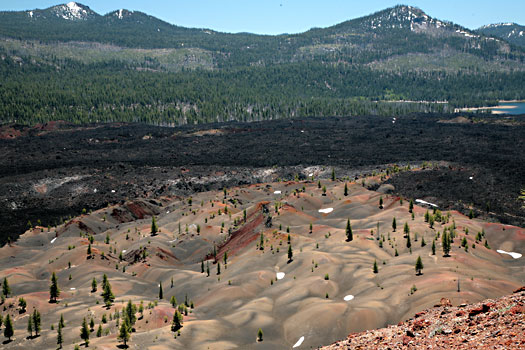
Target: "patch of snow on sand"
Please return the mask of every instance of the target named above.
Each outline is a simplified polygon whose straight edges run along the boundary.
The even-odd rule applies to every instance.
[[[279,191],[274,191],[274,194],[280,194],[283,192]]]
[[[122,250],[122,253],[126,253],[127,250]]]
[[[439,207],[436,204],[430,203],[420,199],[416,199],[416,203],[424,204],[429,205],[435,207]]]
[[[118,15],[117,15],[119,19],[122,19],[123,18],[122,11],[123,13],[123,9],[121,9],[118,11]]]
[[[327,214],[332,212],[333,210],[333,208],[326,208],[324,209],[319,209],[320,214],[321,213],[325,213]]]
[[[284,278],[285,277],[285,273],[283,272],[278,272],[276,275],[277,279],[280,280]]]
[[[50,243],[52,244],[56,241],[57,237],[56,237],[52,239]]]
[[[498,253],[502,254],[506,254],[511,256],[512,258],[517,259],[521,258],[522,256],[522,254],[513,252],[507,252],[503,250],[497,250]]]
[[[296,343],[293,347],[294,348],[296,348],[300,346],[303,342],[305,338],[304,337],[303,335]]]
[[[168,243],[172,243],[176,241],[176,239],[175,239],[171,241],[167,241]]]
[[[70,290],[76,290],[76,288],[72,287],[71,286]]]
[[[354,296],[352,295],[347,295],[344,297],[344,301],[350,301],[354,299]]]
[[[33,11],[29,11],[29,15],[32,19],[33,15]]]

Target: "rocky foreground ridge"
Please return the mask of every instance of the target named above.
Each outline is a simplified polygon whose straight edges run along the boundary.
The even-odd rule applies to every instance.
[[[515,291],[512,295],[496,299],[489,299],[479,303],[470,305],[462,304],[454,308],[448,299],[442,298],[441,303],[433,308],[418,313],[411,319],[386,328],[350,334],[346,340],[321,348],[325,350],[358,349],[399,349],[403,348],[430,349],[525,349],[525,286]]]

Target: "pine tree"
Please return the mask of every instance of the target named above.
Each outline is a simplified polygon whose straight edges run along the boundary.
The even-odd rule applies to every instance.
[[[397,226],[396,222],[396,218],[394,217],[393,216],[392,224],[392,228],[395,233]]]
[[[348,196],[348,188],[347,183],[345,183],[344,190],[344,196]]]
[[[262,342],[263,340],[263,332],[261,328],[259,328],[257,335],[257,340],[258,342]]]
[[[175,296],[172,296],[170,300],[170,304],[171,304],[173,308],[176,308],[177,304],[177,300],[176,300]]]
[[[8,341],[11,341],[11,338],[14,334],[13,324],[11,318],[9,314],[8,313],[5,319],[5,324],[4,335],[7,339],[8,337]]]
[[[291,262],[293,259],[293,254],[292,247],[290,244],[288,247],[288,262]]]
[[[415,265],[416,275],[421,275],[422,273],[422,269],[424,268],[421,257],[419,255],[417,259]]]
[[[4,277],[4,279],[2,285],[2,294],[7,298],[11,293],[11,289],[8,282],[7,277]]]
[[[309,233],[311,234],[313,231],[313,225],[311,222],[309,225]]]
[[[228,257],[227,250],[226,252],[225,250],[223,259],[224,265],[227,265],[227,261]]]
[[[407,222],[405,222],[404,227],[404,232],[405,236],[409,235],[410,231],[410,230],[409,226]]]
[[[335,169],[333,168],[332,167],[331,180],[334,181],[336,180]]]
[[[63,326],[59,323],[58,325],[57,332],[57,344],[59,347],[60,350],[62,347],[63,341],[62,330]]]
[[[86,347],[90,346],[89,345],[89,341],[90,331],[87,324],[86,319],[84,318],[80,332],[80,336],[81,338],[84,342]]]
[[[41,328],[41,316],[38,310],[35,309],[32,315],[33,329],[35,333],[35,336],[38,336],[40,332]]]
[[[353,240],[353,234],[350,221],[351,220],[347,219],[346,230],[347,243]]]
[[[178,331],[181,327],[182,329],[182,323],[183,317],[179,311],[177,310],[176,310],[173,316],[172,324],[171,329],[174,332]]]
[[[87,253],[88,257],[91,257],[92,253],[91,243],[90,242],[87,249]]]
[[[90,324],[89,323],[90,329],[90,331],[93,332],[94,330],[95,323],[93,317],[91,317]]]
[[[120,328],[118,339],[123,342],[123,343],[124,348],[128,348],[127,343],[129,341],[130,337],[129,327],[127,323],[127,320],[125,320],[122,324]]]
[[[27,327],[27,331],[28,331],[30,335],[29,338],[32,338],[33,336],[33,321],[31,315],[28,319]]]
[[[377,274],[378,272],[378,267],[376,259],[374,262],[373,269],[373,273]]]
[[[151,227],[151,233],[152,235],[156,235],[158,231],[158,227],[156,221],[155,216],[152,216]]]
[[[383,200],[382,196],[380,196],[379,201],[379,209],[383,209]]]
[[[451,245],[449,234],[445,231],[444,230],[442,237],[442,245],[444,256],[447,257],[449,256]]]
[[[201,264],[201,273],[202,273],[206,272],[204,270],[204,262],[202,259]]]
[[[260,250],[264,250],[264,236],[262,232],[260,235],[260,239],[259,248]]]
[[[103,336],[102,335],[103,329],[102,330],[102,326],[100,323],[99,326],[97,330],[96,336],[99,337]]]
[[[409,203],[409,212],[412,213],[413,213],[414,203],[412,199],[411,199]]]
[[[97,282],[95,278],[93,278],[91,286],[92,286],[92,288],[91,292],[93,293],[97,291]]]
[[[436,249],[435,240],[433,240],[432,245],[432,255],[435,255],[436,253]]]
[[[106,278],[106,282],[104,287],[102,295],[104,302],[107,308],[109,308],[112,304],[115,298],[113,293],[112,292],[110,283],[107,280],[107,276]]]
[[[407,237],[406,244],[407,248],[409,248],[410,250],[411,246],[411,241],[409,232],[406,237]]]
[[[162,282],[160,282],[159,285],[159,299],[163,299],[163,293]]]
[[[206,270],[208,278],[210,276],[210,272],[209,263],[207,262]]]
[[[59,327],[60,325],[63,329],[65,327],[65,323],[64,319],[63,314],[61,314],[59,322]]]
[[[50,302],[56,302],[58,297],[60,296],[60,290],[58,286],[57,278],[55,272],[53,272],[52,275],[51,279],[50,292]]]
[[[426,243],[424,237],[422,237],[421,243],[421,247],[427,246],[426,245]]]
[[[220,275],[221,272],[220,263],[219,261],[217,264],[217,275]]]

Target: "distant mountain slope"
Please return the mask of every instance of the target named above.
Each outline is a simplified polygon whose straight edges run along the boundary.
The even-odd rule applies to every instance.
[[[310,30],[302,34],[270,36],[241,33],[237,34],[220,33],[211,30],[179,27],[137,11],[117,10],[102,16],[95,13],[86,6],[72,2],[42,10],[15,12],[0,12],[0,36],[25,40],[36,40],[46,42],[88,41],[134,48],[199,48],[213,52],[220,66],[261,65],[319,59],[334,62],[363,63],[409,53],[437,53],[450,50],[468,53],[488,59],[499,59],[512,51],[507,42],[478,34],[457,25],[432,18],[419,9],[411,6],[398,6],[327,28]],[[524,51],[518,51],[513,54],[523,59]]]
[[[0,120],[30,123],[61,119],[77,122],[104,121],[145,121],[151,123],[179,124],[235,120],[256,120],[315,115],[320,116],[371,114],[387,115],[414,112],[446,112],[458,107],[492,105],[499,99],[524,99],[525,49],[498,38],[471,31],[458,25],[433,18],[416,7],[400,5],[326,28],[315,28],[300,34],[270,36],[244,33],[232,34],[173,25],[141,12],[120,9],[101,16],[85,5],[72,2],[40,10],[0,13],[0,74],[6,83],[0,85]]]
[[[489,35],[501,38],[509,42],[522,47],[525,47],[525,26],[520,25],[515,23],[500,23],[498,24],[493,24],[481,27],[477,31],[485,35]]]

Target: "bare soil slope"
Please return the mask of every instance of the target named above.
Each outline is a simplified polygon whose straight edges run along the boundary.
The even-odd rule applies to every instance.
[[[427,209],[416,205],[411,216],[408,200],[366,189],[361,183],[377,183],[382,173],[373,178],[361,179],[357,182],[321,180],[321,187],[316,181],[278,182],[228,188],[225,192],[202,192],[190,197],[165,197],[129,201],[82,215],[54,228],[35,227],[23,234],[17,242],[0,249],[0,279],[7,278],[13,290],[4,303],[3,318],[8,314],[14,319],[15,333],[13,340],[4,344],[5,348],[53,348],[56,344],[56,326],[61,314],[65,318],[64,343],[68,349],[80,343],[80,326],[84,317],[95,320],[90,346],[101,349],[112,348],[118,344],[115,311],[121,312],[128,300],[145,307],[129,343],[132,348],[168,349],[266,349],[289,348],[305,337],[299,348],[318,347],[344,338],[350,333],[396,324],[437,303],[445,296],[454,305],[475,302],[508,294],[525,283],[525,270],[522,257],[516,258],[495,250],[524,254],[525,250],[525,230],[514,226],[488,223],[454,211],[430,213],[436,220],[432,227],[424,220]],[[170,330],[174,309],[168,302],[173,295],[181,305],[188,301],[180,336]],[[27,316],[36,308],[43,314],[41,336],[27,340]],[[107,275],[116,299],[109,310],[102,305],[101,286],[103,273]],[[62,292],[58,303],[49,303],[49,282],[52,272],[56,272]],[[441,236],[446,232],[455,234],[449,258],[443,256]],[[160,233],[151,235],[151,214],[155,214]],[[414,266],[419,255],[424,265],[423,274],[417,275]],[[27,301],[27,312],[20,312],[17,304],[21,296]],[[347,241],[346,220],[351,222],[352,240]],[[409,249],[403,227],[409,225],[411,244]],[[265,332],[263,342],[255,341],[259,327]],[[92,293],[91,284],[93,277],[98,281],[99,289]],[[101,338],[95,335],[100,323],[103,330]],[[159,284],[163,285],[163,299],[159,299]],[[432,254],[432,244],[435,239],[436,254]],[[378,267],[377,274],[372,270],[375,261]],[[292,259],[288,258],[289,245],[292,249]],[[383,201],[383,209],[378,208],[380,197]],[[91,239],[92,254],[87,253]],[[350,190],[344,195],[345,182]],[[391,226],[395,216],[397,229]],[[464,238],[468,248],[461,246]],[[101,322],[105,314],[108,323]],[[225,264],[224,252],[229,253]]]

